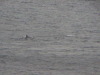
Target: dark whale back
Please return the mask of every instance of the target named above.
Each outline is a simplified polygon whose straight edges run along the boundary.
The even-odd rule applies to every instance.
[[[25,40],[27,40],[32,37],[29,37],[27,34],[25,37]]]

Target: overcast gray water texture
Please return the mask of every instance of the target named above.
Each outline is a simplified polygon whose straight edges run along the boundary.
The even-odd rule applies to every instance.
[[[100,1],[98,0],[0,0],[0,75],[100,75]]]

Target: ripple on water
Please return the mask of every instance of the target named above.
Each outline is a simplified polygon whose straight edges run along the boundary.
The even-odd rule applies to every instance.
[[[0,48],[0,50],[8,50],[10,48]]]

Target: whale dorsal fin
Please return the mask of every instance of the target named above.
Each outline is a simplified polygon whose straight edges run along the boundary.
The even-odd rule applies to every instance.
[[[29,37],[30,38],[27,34],[25,37],[26,41]]]

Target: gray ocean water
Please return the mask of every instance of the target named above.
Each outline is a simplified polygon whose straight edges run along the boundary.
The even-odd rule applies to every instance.
[[[0,75],[100,75],[100,7],[100,1],[98,0],[0,0]]]

